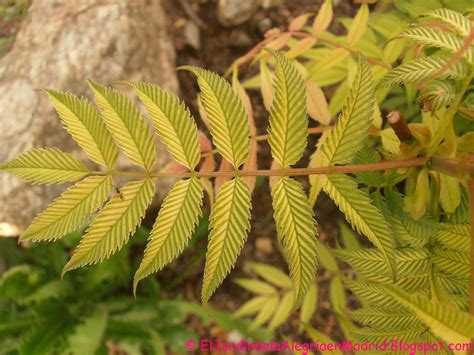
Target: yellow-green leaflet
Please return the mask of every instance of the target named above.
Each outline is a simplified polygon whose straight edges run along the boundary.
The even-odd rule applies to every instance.
[[[93,81],[89,80],[89,84],[94,93],[98,105],[102,113],[103,118],[107,126],[116,142],[131,161],[149,171],[153,166],[156,159],[156,154],[151,133],[143,117],[128,97],[111,88],[103,86]]]
[[[373,112],[375,105],[375,97],[373,77],[366,61],[362,56],[360,56],[355,77],[348,97],[344,108],[340,115],[336,124],[329,132],[324,132],[318,143],[317,149],[311,158],[309,167],[316,167],[331,166],[337,164],[348,164],[354,159],[355,155],[362,146],[364,141],[368,136],[368,130],[372,123]],[[309,177],[311,186],[310,197],[311,204],[314,204],[320,191],[326,180],[326,176],[322,175],[313,175]]]
[[[248,230],[250,229],[250,214],[251,204],[249,187],[245,181],[241,177],[236,177],[223,185],[219,191],[210,215],[210,225],[211,230],[209,237],[208,252],[207,250],[202,293],[202,301],[204,305],[207,305],[208,300],[232,268],[247,237]]]
[[[423,44],[434,47],[445,49],[453,53],[459,51],[463,44],[463,40],[459,37],[451,33],[442,31],[434,28],[424,27],[412,27],[407,29],[398,35],[398,37],[407,38],[411,39]],[[468,49],[468,50],[464,52],[463,56],[467,58],[471,63],[473,59],[473,51]]]
[[[289,317],[292,310],[292,306],[294,301],[294,291],[289,291],[284,294],[280,299],[277,306],[272,318],[269,324],[269,328],[273,330],[285,322]]]
[[[447,175],[441,173],[439,174],[440,182],[440,202],[443,208],[446,213],[453,213],[459,205],[461,201],[461,194],[460,185],[459,181]]]
[[[134,277],[134,291],[140,280],[153,273],[160,270],[180,253],[189,241],[189,240],[201,214],[202,201],[203,195],[203,186],[198,178],[194,177],[187,180],[178,181],[173,187],[164,201],[160,210],[156,221],[150,234],[148,243],[141,264]]]
[[[423,15],[424,16],[434,18],[442,21],[450,25],[463,37],[469,36],[472,26],[471,21],[460,13],[446,8],[441,8],[429,12]]]
[[[447,55],[436,55],[434,56],[424,57],[413,60],[402,64],[393,69],[383,76],[377,84],[377,88],[388,87],[406,82],[411,83],[417,83],[422,82],[435,74],[451,60],[451,56]],[[460,79],[467,75],[467,66],[465,60],[461,60],[448,67],[450,68],[436,78],[439,79],[445,79],[447,78]]]
[[[0,171],[5,171],[22,178],[33,183],[44,184],[48,184],[68,182],[77,180],[90,173],[83,163],[69,153],[65,153],[56,148],[40,148],[38,149],[32,149],[14,158],[0,166]]]
[[[354,229],[363,234],[382,252],[386,261],[391,274],[395,276],[394,251],[393,241],[389,226],[381,212],[373,205],[367,193],[359,189],[355,180],[346,175],[331,175],[327,177],[324,187],[325,191],[338,206]]]
[[[72,94],[48,89],[44,89],[48,95],[63,123],[65,128],[84,151],[94,162],[107,166],[110,170],[113,167],[118,156],[117,150],[111,134],[108,130],[105,123],[97,110],[87,99],[78,97]]]
[[[432,302],[424,297],[411,295],[394,287],[387,286],[387,293],[391,295],[397,302],[413,311],[426,326],[430,328],[433,334],[448,342],[458,343],[463,342],[468,344],[474,336],[474,317],[471,315],[452,306]]]
[[[140,181],[133,181],[129,182],[123,186],[118,194],[114,196],[100,212],[83,237],[68,263],[64,266],[63,274],[69,271],[85,265],[94,264],[107,258],[113,254],[125,244],[130,236],[139,225],[145,213],[147,207],[151,201],[155,191],[153,180],[147,179]]]
[[[312,208],[300,183],[288,177],[282,177],[271,189],[274,217],[277,228],[283,235],[283,246],[288,259],[290,271],[290,276],[294,285],[295,295],[293,307],[295,308],[300,304],[310,285],[314,278],[317,262],[316,221],[314,220]]]
[[[248,122],[248,118],[242,102],[237,94],[226,80],[213,72],[196,67],[188,66],[179,67],[179,69],[190,71],[197,76],[205,109],[210,125],[210,129],[214,143],[221,154],[227,160],[236,168],[243,164],[248,158],[250,142],[250,132]]]
[[[281,52],[271,51],[277,62],[274,81],[275,95],[271,106],[269,134],[268,142],[271,148],[272,155],[282,168],[286,168],[295,163],[301,158],[307,143],[307,129],[308,123],[306,107],[306,88],[302,77],[297,67],[287,58]]]
[[[70,188],[48,206],[46,210],[39,214],[20,238],[20,241],[30,240],[37,241],[53,241],[82,226],[87,220],[107,199],[114,185],[111,176],[91,176],[87,177]]]
[[[139,83],[128,82],[135,90],[148,111],[152,119],[154,127],[162,141],[164,142],[168,150],[176,161],[191,170],[195,168],[201,158],[199,143],[197,137],[197,128],[195,122],[190,113],[189,110],[179,98],[173,94],[153,84]]]

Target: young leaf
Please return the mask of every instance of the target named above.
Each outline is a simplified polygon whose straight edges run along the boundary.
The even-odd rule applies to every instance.
[[[252,327],[258,326],[263,324],[267,322],[272,316],[275,312],[276,308],[278,305],[279,298],[277,296],[273,296],[275,297],[267,298],[267,302],[262,307],[252,323]]]
[[[294,295],[292,291],[285,293],[281,298],[271,320],[269,324],[269,329],[273,330],[275,329],[286,321],[290,315],[292,308]]]
[[[357,187],[357,183],[353,179],[346,175],[328,175],[324,190],[338,206],[354,229],[368,237],[368,238],[375,246],[381,250],[387,263],[387,267],[392,275],[395,275],[394,251],[394,247],[390,229],[381,212],[372,204],[368,195]]]
[[[350,47],[354,47],[357,43],[362,37],[367,29],[368,25],[369,15],[369,10],[367,4],[363,3],[359,9],[348,31],[347,37],[347,41]]]
[[[47,207],[47,209],[37,216],[32,223],[20,238],[20,241],[32,240],[35,241],[54,241],[68,233],[75,230],[83,224],[91,214],[99,208],[106,200],[114,185],[111,176],[91,176],[84,179],[71,187]]]
[[[261,277],[267,281],[275,285],[284,289],[290,289],[293,285],[291,279],[283,272],[277,268],[266,264],[260,263],[248,263],[249,267]]]
[[[268,69],[266,62],[263,59],[259,61],[260,65],[260,88],[263,100],[264,105],[267,110],[270,111],[272,103],[274,98],[275,92],[275,88],[273,87],[274,77],[273,73]]]
[[[305,296],[301,308],[299,319],[300,326],[299,327],[299,332],[301,332],[310,322],[316,310],[318,302],[318,284],[315,282],[313,282],[310,287],[307,294]]]
[[[179,254],[187,244],[198,221],[201,212],[203,193],[203,188],[198,178],[193,177],[184,181],[178,181],[173,187],[164,201],[160,210],[156,221],[150,234],[148,243],[141,264],[134,277],[134,291],[140,280],[161,269]]]
[[[247,233],[250,227],[249,221],[251,204],[249,188],[246,182],[241,178],[238,177],[225,183],[220,189],[210,216],[210,229],[208,251],[207,251],[202,292],[202,301],[204,305],[207,305],[208,300],[230,271],[234,264],[247,237]]]
[[[316,16],[312,26],[314,35],[318,36],[324,32],[327,28],[329,25],[331,21],[333,16],[332,1],[330,0],[325,0]]]
[[[239,318],[249,316],[257,313],[267,302],[268,298],[263,296],[259,296],[251,299],[242,305],[238,310],[233,313],[233,316]]]
[[[451,60],[451,56],[443,55],[436,55],[419,58],[400,65],[386,74],[377,84],[378,87],[388,87],[406,82],[411,83],[420,83],[433,76],[438,70],[442,68]],[[441,74],[437,79],[444,79],[448,78],[455,79],[460,79],[467,75],[467,66],[465,60],[461,60],[450,66],[448,70]]]
[[[194,169],[201,158],[199,144],[197,137],[197,127],[188,109],[178,97],[171,93],[153,84],[141,83],[129,83],[134,88],[150,115],[155,129],[170,153],[177,162],[185,166],[190,170]]]
[[[274,217],[277,228],[283,235],[283,246],[288,259],[290,271],[290,276],[293,282],[295,291],[294,307],[299,305],[311,284],[315,275],[317,260],[316,227],[312,209],[300,183],[288,177],[282,177],[271,189],[274,212]]]
[[[391,295],[397,302],[413,311],[425,325],[429,327],[433,334],[443,339],[448,342],[452,342],[457,343],[462,342],[466,343],[471,341],[474,336],[474,317],[451,306],[434,303],[424,297],[411,295],[394,287],[387,287],[387,293]]]
[[[69,153],[65,153],[55,148],[41,148],[37,149],[33,149],[21,154],[0,166],[0,171],[5,171],[35,184],[48,184],[68,182],[77,180],[85,176],[90,173],[83,163]]]
[[[125,244],[130,234],[134,232],[137,227],[140,223],[151,200],[155,191],[153,180],[147,179],[146,180],[129,182],[123,186],[118,194],[102,209],[85,234],[78,245],[69,261],[65,266],[63,270],[63,275],[68,271],[78,268],[85,265],[94,264],[107,258],[113,254]]]
[[[89,85],[93,91],[98,105],[101,111],[105,122],[116,142],[122,149],[127,157],[134,163],[144,168],[149,171],[153,166],[156,159],[156,154],[151,133],[144,119],[138,110],[129,98],[115,90],[101,85],[93,81],[89,80]]]
[[[92,104],[87,99],[78,97],[69,93],[45,89],[45,91],[48,95],[63,123],[65,128],[84,151],[94,162],[107,166],[110,170],[113,167],[118,156],[116,147],[112,137],[100,115]]]
[[[459,205],[461,201],[461,193],[459,181],[447,175],[441,173],[439,174],[440,180],[440,202],[445,212],[449,214],[453,213]]]
[[[465,37],[470,34],[472,25],[468,18],[467,18],[460,13],[446,8],[441,8],[428,12],[423,16],[434,18],[442,21],[452,26],[461,36]]]
[[[315,82],[311,80],[305,80],[306,85],[307,105],[308,114],[311,118],[319,122],[324,125],[329,125],[331,120],[331,115],[329,111],[327,102],[323,92],[319,86]]]
[[[304,82],[300,73],[295,65],[281,53],[273,51],[272,53],[276,59],[277,63],[275,71],[275,97],[272,103],[271,109],[269,135],[268,141],[271,147],[272,155],[280,164],[282,168],[286,168],[295,163],[301,158],[307,143],[307,130],[308,120],[307,120],[305,87]]]
[[[201,90],[205,108],[210,124],[210,130],[215,144],[224,158],[231,162],[236,169],[246,161],[248,156],[250,143],[249,138],[250,134],[247,116],[243,105],[237,94],[225,79],[210,71],[196,67],[188,66],[183,66],[178,69],[190,71],[197,76],[199,86]]]
[[[267,283],[260,280],[252,279],[238,278],[233,281],[241,287],[253,293],[266,296],[271,296],[278,295],[277,289],[273,286]]]

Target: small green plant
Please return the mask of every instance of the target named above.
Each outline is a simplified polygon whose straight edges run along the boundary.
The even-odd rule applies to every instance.
[[[155,191],[154,179],[179,178],[167,196],[152,230],[142,261],[134,277],[134,290],[141,280],[163,268],[185,248],[201,213],[205,191],[211,200],[210,231],[201,299],[205,305],[234,265],[250,230],[251,195],[257,176],[269,176],[277,237],[289,266],[289,279],[270,280],[285,283],[281,298],[265,293],[265,312],[258,312],[256,324],[269,323],[274,329],[286,316],[272,311],[308,308],[307,294],[314,293],[314,279],[318,256],[337,273],[332,285],[339,296],[333,302],[342,323],[344,311],[343,281],[357,293],[362,303],[373,304],[376,309],[364,308],[353,319],[369,326],[358,333],[377,340],[375,334],[412,339],[466,340],[474,337],[474,317],[466,312],[466,289],[470,279],[469,242],[465,239],[469,224],[467,188],[474,176],[472,161],[472,99],[469,94],[473,72],[472,22],[464,14],[446,8],[436,9],[418,18],[411,26],[392,35],[384,29],[386,18],[398,23],[397,15],[382,14],[372,25],[379,35],[368,29],[370,12],[364,3],[353,20],[348,22],[348,36],[336,36],[326,31],[332,17],[331,1],[326,1],[311,28],[304,28],[308,14],[293,20],[288,33],[270,33],[266,41],[234,64],[232,86],[223,78],[207,70],[188,66],[180,68],[196,75],[200,90],[201,117],[208,127],[216,150],[198,129],[188,109],[177,97],[152,84],[122,82],[133,88],[147,110],[156,132],[177,164],[163,171],[153,171],[156,155],[151,133],[137,106],[117,90],[89,81],[99,112],[89,101],[67,93],[46,89],[66,129],[100,170],[89,168],[73,156],[53,148],[33,149],[3,164],[0,169],[35,183],[77,182],[35,219],[19,241],[53,241],[93,220],[62,272],[103,261],[122,248],[140,223]],[[347,280],[330,259],[331,252],[317,239],[317,227],[312,208],[322,190],[335,202],[355,231],[366,236],[375,247],[353,250],[338,249],[333,253],[353,265],[359,272],[357,280]],[[257,136],[251,106],[244,87],[259,87],[269,114],[268,135]],[[257,169],[257,143],[261,141],[269,141],[273,162],[271,170]],[[259,63],[260,75],[241,84],[238,79],[238,66],[251,60]],[[321,134],[307,168],[291,167],[302,159],[309,134]],[[118,155],[117,146],[141,171],[131,172],[113,169]],[[110,200],[116,175],[131,179]],[[321,86],[326,86],[339,83],[328,106]],[[310,190],[309,198],[295,176],[309,176]],[[410,318],[408,322],[390,323],[391,311]],[[239,312],[250,315],[261,300],[253,301]],[[253,265],[263,278],[276,271]],[[307,113],[321,126],[308,128]],[[216,152],[222,157],[218,172],[214,168]],[[409,9],[409,2],[399,0],[398,5]],[[246,288],[256,291],[247,281],[239,281]],[[313,337],[317,330],[303,325]],[[382,112],[391,109],[384,123]],[[311,321],[306,310],[303,323]],[[381,53],[379,43],[386,43]]]
[[[133,354],[165,354],[171,351],[181,355],[186,339],[196,339],[200,336],[189,328],[187,321],[190,315],[195,316],[206,329],[215,326],[228,331],[235,330],[249,339],[270,339],[271,333],[258,327],[248,330],[250,321],[235,319],[229,313],[212,309],[205,310],[201,305],[181,299],[165,299],[163,295],[169,285],[160,283],[154,278],[147,278],[139,298],[134,299],[128,290],[133,278],[133,265],[140,260],[135,260],[133,248],[143,243],[149,235],[149,230],[141,226],[135,233],[131,242],[112,258],[103,263],[81,271],[62,281],[58,280],[64,262],[68,257],[68,249],[82,237],[80,232],[71,233],[53,245],[34,245],[20,252],[12,239],[0,239],[0,256],[9,268],[0,276],[0,348],[2,354],[102,354],[122,352]],[[201,222],[193,240],[207,236],[206,224]]]

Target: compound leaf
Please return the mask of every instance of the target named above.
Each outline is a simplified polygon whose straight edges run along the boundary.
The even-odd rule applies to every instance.
[[[210,130],[215,144],[222,156],[227,160],[236,168],[243,164],[248,158],[250,141],[249,139],[250,133],[247,116],[242,102],[236,93],[225,79],[210,71],[201,68],[190,66],[183,66],[178,69],[190,71],[197,76],[200,89],[202,93],[202,98],[210,125]]]
[[[269,134],[268,142],[269,142],[274,159],[278,161],[282,168],[286,168],[295,163],[301,158],[307,143],[307,129],[308,123],[306,107],[306,88],[302,77],[297,67],[287,58],[281,52],[271,51],[276,59],[275,78],[274,82],[275,94],[271,107]]]
[[[288,260],[290,271],[290,276],[293,282],[295,292],[294,307],[299,305],[310,286],[315,274],[317,261],[316,226],[316,222],[313,216],[312,208],[300,183],[293,179],[288,177],[282,177],[271,189],[274,217],[277,228],[283,236],[283,246]]]
[[[127,157],[134,163],[150,171],[154,164],[156,159],[156,154],[151,133],[143,117],[137,108],[128,97],[111,88],[103,86],[93,81],[89,80],[89,84],[94,93],[98,105],[101,111],[105,122],[116,142],[120,146]]]
[[[204,305],[207,305],[208,300],[230,271],[236,260],[247,237],[247,233],[250,228],[250,222],[249,224],[251,203],[249,187],[245,181],[241,177],[237,177],[232,180],[225,183],[219,191],[210,216],[210,225],[211,231],[209,235],[209,242],[204,273],[204,278],[202,292],[202,301]]]
[[[0,166],[0,171],[5,171],[24,179],[33,183],[50,184],[68,182],[77,180],[85,176],[90,173],[83,163],[70,154],[55,148],[41,148],[37,149],[32,149],[14,158]]]
[[[84,151],[94,162],[104,165],[112,169],[118,156],[116,147],[112,137],[99,113],[93,105],[87,99],[78,97],[70,93],[57,91],[49,89],[44,89],[48,95],[64,125],[65,128]]]
[[[142,262],[135,275],[134,280],[134,291],[140,280],[153,273],[160,270],[181,252],[188,242],[198,221],[201,212],[203,193],[203,188],[198,178],[193,177],[187,180],[177,182],[165,199],[160,210],[156,221],[150,234],[149,239]]]
[[[85,265],[94,264],[107,258],[123,246],[140,223],[151,200],[155,191],[153,180],[147,179],[140,181],[132,181],[127,183],[120,189],[120,193],[114,196],[100,212],[89,228],[63,270],[63,275],[68,271],[78,268]]]
[[[199,143],[197,137],[197,127],[188,109],[178,97],[171,93],[153,84],[141,83],[133,83],[128,83],[135,89],[140,99],[147,109],[152,119],[153,124],[159,136],[165,144],[170,153],[176,161],[191,170],[195,168],[201,158]]]
[[[20,241],[32,240],[35,241],[54,241],[68,233],[74,231],[84,223],[90,215],[100,207],[106,201],[113,186],[113,179],[109,176],[89,176],[70,188],[48,206],[46,210],[39,214],[20,238]]]

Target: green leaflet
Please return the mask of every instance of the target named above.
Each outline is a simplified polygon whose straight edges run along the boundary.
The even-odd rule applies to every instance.
[[[111,88],[103,86],[93,81],[89,80],[89,85],[93,91],[98,105],[102,113],[103,118],[107,126],[116,142],[122,149],[126,156],[134,163],[150,171],[154,164],[156,159],[155,145],[154,147],[152,136],[146,123],[139,111],[134,105],[130,99],[126,96]]]
[[[352,22],[347,35],[347,41],[349,45],[352,49],[362,37],[367,29],[369,18],[369,10],[367,4],[362,4]]]
[[[419,83],[431,77],[447,64],[451,60],[451,56],[445,55],[436,55],[434,56],[424,57],[413,60],[406,63],[402,64],[389,72],[378,82],[377,87],[388,87],[406,82],[411,83]],[[455,62],[448,70],[435,78],[440,80],[449,78],[454,79],[461,79],[467,75],[467,66],[465,60]]]
[[[381,250],[387,263],[388,270],[395,277],[394,250],[393,240],[391,235],[389,226],[381,212],[372,204],[368,195],[357,187],[357,183],[351,178],[345,175],[330,175],[327,178],[324,190],[338,206],[354,229],[368,237],[368,238],[375,246]]]
[[[65,128],[84,151],[94,162],[107,166],[110,170],[113,167],[118,156],[116,147],[112,137],[100,115],[92,104],[87,99],[78,97],[69,93],[45,89],[45,91],[48,95],[63,123]]]
[[[53,202],[49,205],[47,209],[37,216],[32,223],[20,238],[20,241],[32,240],[35,241],[53,241],[78,228],[83,225],[93,212],[97,210],[106,200],[114,185],[111,176],[91,176],[84,179],[71,187]]]
[[[210,125],[210,130],[215,144],[219,151],[236,169],[248,159],[250,141],[249,139],[250,133],[247,116],[242,102],[236,93],[225,79],[210,71],[196,67],[188,66],[184,66],[177,69],[190,71],[197,76],[199,86],[201,91],[205,109]]]
[[[306,105],[305,85],[303,79],[296,66],[280,52],[271,51],[276,60],[275,77],[274,81],[275,95],[271,106],[269,134],[268,142],[271,148],[273,158],[279,163],[282,168],[286,168],[295,163],[301,158],[307,143],[307,129],[308,123]]]
[[[134,277],[134,291],[139,281],[152,273],[160,270],[180,253],[189,241],[201,213],[203,193],[203,188],[199,179],[194,177],[187,180],[179,181],[175,184],[164,201],[149,237],[149,241],[145,250],[143,260]]]
[[[249,187],[245,181],[241,177],[237,177],[225,183],[220,189],[210,215],[210,226],[211,230],[209,237],[208,252],[207,250],[202,293],[202,301],[204,305],[207,305],[209,299],[233,266],[247,237],[247,233],[250,228],[250,215],[251,203]]]
[[[448,342],[458,343],[461,342],[469,343],[474,336],[474,317],[468,313],[462,312],[455,308],[444,304],[434,303],[427,299],[421,296],[414,296],[393,287],[386,286],[388,292],[397,302],[413,311],[425,325],[429,327],[434,334]]]
[[[100,212],[89,228],[63,270],[63,275],[68,271],[78,268],[85,265],[94,264],[107,258],[122,247],[140,223],[151,200],[155,191],[153,180],[147,179],[146,180],[129,182],[123,186],[118,194],[114,196]]]
[[[288,260],[290,271],[290,276],[293,282],[295,291],[295,297],[293,307],[296,308],[301,302],[315,276],[317,260],[316,227],[316,221],[314,220],[312,208],[300,183],[288,177],[281,177],[271,190],[274,213],[274,217],[278,231],[283,234],[283,246]]]
[[[319,144],[318,148],[312,157],[310,162],[309,167],[316,167],[331,166],[337,164],[348,164],[353,160],[356,153],[363,145],[364,140],[368,137],[368,130],[372,123],[373,112],[375,105],[375,98],[373,77],[366,61],[362,56],[360,56],[355,77],[345,106],[335,126],[328,133],[324,133]],[[321,188],[323,187],[326,177],[322,175],[312,175],[309,179],[311,184],[310,199],[311,203],[314,204]]]
[[[151,116],[155,129],[171,154],[176,161],[191,170],[195,168],[201,158],[199,143],[197,137],[197,127],[188,109],[178,97],[171,93],[153,84],[139,83],[128,82],[135,90]]]
[[[69,182],[77,180],[89,174],[88,169],[76,158],[69,153],[65,153],[55,148],[40,148],[38,149],[32,149],[14,158],[0,166],[0,171],[5,171],[24,179],[35,184],[48,184]]]

